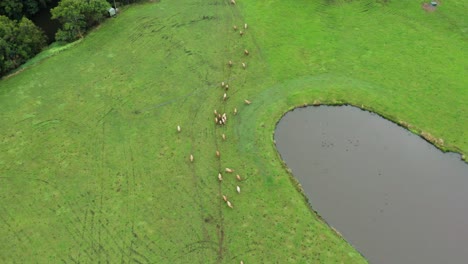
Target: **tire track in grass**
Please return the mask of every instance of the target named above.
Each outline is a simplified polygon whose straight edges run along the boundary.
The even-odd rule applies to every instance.
[[[229,41],[228,45],[226,49],[230,56],[231,57],[236,57],[240,60],[236,63],[239,67],[241,61],[250,65],[253,58],[250,55],[242,59],[238,58],[244,55],[240,55],[243,49],[254,50],[256,61],[261,61],[258,66],[268,70],[268,66],[265,61],[262,51],[255,36],[250,29],[242,36],[239,36],[236,30],[235,34],[230,32],[228,37]],[[248,72],[239,68],[229,67],[224,66],[223,74],[228,77],[230,86],[236,87],[233,92],[230,93],[231,101],[245,87],[247,80],[247,76]],[[231,23],[234,25],[238,24],[240,30],[244,30],[245,19],[236,5],[233,8],[229,7],[231,11],[231,19],[238,22]],[[233,129],[233,131],[239,138],[239,128],[241,121],[241,117],[239,116],[234,120],[232,118],[230,123],[236,124]],[[253,250],[248,249],[244,252],[231,257],[232,260],[239,259],[241,255],[245,255]],[[243,180],[244,182],[248,180],[250,176],[246,173]],[[227,109],[227,103],[223,103],[224,112],[228,112]],[[226,25],[225,27],[230,29],[233,25]],[[229,245],[233,240],[233,238],[227,241]],[[220,195],[222,195],[222,189],[220,183]],[[222,201],[220,203],[221,207],[225,206]],[[230,252],[227,248],[223,248],[224,251]],[[229,187],[233,187],[236,185],[231,183]],[[253,43],[253,47],[250,47],[251,43]],[[237,46],[236,43],[242,43]],[[215,142],[218,137],[215,137]],[[226,244],[226,241],[222,242]]]
[[[150,246],[150,245],[154,245],[152,246],[156,247],[158,246],[154,243],[156,242],[152,240],[151,239],[147,234],[144,234],[143,237],[144,238],[138,241],[145,247],[143,248],[147,249],[151,253],[153,257],[157,257],[162,258],[167,260],[168,259],[167,255],[162,256],[160,255],[164,252],[161,250],[157,251]],[[152,262],[147,262],[150,263]]]
[[[130,232],[130,238],[129,244],[127,247],[127,252],[123,249],[121,253],[121,262],[124,263],[126,257],[128,262],[147,263],[152,263],[150,256],[141,252],[137,250],[137,245],[142,244],[147,250],[147,252],[151,252],[153,257],[158,257],[157,253],[147,245],[152,242],[147,235],[142,236],[138,234],[135,226],[136,204],[135,195],[136,197],[136,186],[138,173],[136,170],[134,153],[132,148],[130,144],[125,144],[124,149],[124,160],[126,160],[126,167],[129,172],[126,178],[126,183],[129,197],[133,197],[131,201],[127,201],[127,214],[131,215],[132,219],[127,222],[127,228]],[[150,243],[144,243],[149,239]]]
[[[94,255],[90,253],[90,261],[94,261],[97,254],[98,256],[99,254],[100,253],[96,250],[95,243],[94,233],[95,225],[95,214],[96,214],[94,210],[90,210],[91,216],[90,227],[91,225],[90,231],[90,235],[91,241],[90,250],[96,255]]]
[[[97,173],[99,176],[99,188],[97,206],[96,210],[89,209],[91,214],[90,225],[91,227],[89,231],[90,233],[90,245],[91,249],[94,254],[90,255],[90,261],[102,262],[103,253],[105,257],[105,261],[109,261],[110,257],[109,253],[104,246],[103,240],[103,223],[105,219],[104,210],[104,194],[105,190],[104,179],[108,177],[105,177],[105,173],[108,176],[109,172],[105,170],[105,165],[107,157],[106,150],[106,122],[104,118],[100,120],[101,130],[101,136],[98,140],[96,145],[100,150],[101,154],[99,160],[99,168],[97,169]],[[106,115],[111,112],[109,110]],[[83,231],[87,228],[83,227]]]
[[[129,158],[128,156],[127,149],[130,149],[130,152],[131,152],[130,146],[129,148],[128,145],[125,145],[123,151],[126,171],[125,172],[126,177],[125,178],[125,182],[127,189],[126,215],[130,215],[129,211],[130,211],[129,207],[129,203],[128,199],[131,188],[130,189],[129,174],[129,167],[128,162]],[[121,263],[125,263],[125,259],[126,257],[129,262],[131,255],[127,252],[123,251],[122,253],[121,251]],[[131,248],[132,245],[131,240],[129,245],[127,245],[127,241],[126,240],[122,240],[122,248],[126,249]],[[126,223],[126,228],[131,231],[132,230],[132,226],[128,227],[131,223],[132,222],[128,221]],[[130,160],[132,156],[130,153],[130,155]],[[132,216],[133,218],[133,214],[131,214]]]
[[[137,236],[135,232],[135,203],[136,203],[134,198],[133,198],[132,209],[132,214],[131,212],[132,217],[131,224],[131,235],[134,237],[130,239],[129,254],[129,259],[134,260],[133,255],[135,251],[133,248]],[[135,196],[136,194],[135,191],[135,183],[136,185],[135,179],[135,175],[134,158],[133,151],[131,147],[132,146],[129,146],[130,160],[131,173],[132,177],[132,186],[131,184],[132,190],[132,197],[136,197]]]
[[[136,230],[135,225],[136,204],[136,200],[134,198],[132,205],[133,209],[131,225],[131,234],[132,236],[130,244],[130,253],[129,259],[138,263],[151,263],[149,256],[146,255],[137,250],[137,244],[144,242]],[[129,146],[130,158],[130,164],[132,172],[132,183],[133,181],[132,188],[133,188],[132,193],[132,197],[136,197],[137,193],[136,189],[137,179],[137,172],[135,166],[135,161],[134,154],[133,150],[131,146]],[[149,251],[152,252],[154,251]]]
[[[222,182],[218,180],[218,193],[216,199],[217,197],[218,203],[218,214],[219,222],[217,225],[217,237],[218,235],[217,252],[218,255],[217,259],[217,263],[221,263],[223,259],[224,235],[224,216],[223,212],[224,204],[221,199],[218,199],[223,196]],[[218,136],[216,135],[216,131],[219,125],[215,123],[212,131],[212,135],[213,137],[216,150],[219,150]],[[216,161],[217,167],[217,171],[220,172],[222,171],[221,159],[221,155]]]
[[[81,246],[84,239],[80,238],[80,230],[78,226],[83,223],[75,209],[79,206],[66,201],[62,203],[57,202],[57,208],[67,210],[71,213],[71,216],[62,215],[65,217],[63,222],[64,224],[63,226],[68,235],[72,240],[75,244]],[[41,183],[49,189],[56,191],[59,195],[63,195],[65,193],[59,189],[53,182],[40,179],[32,178],[24,178],[23,180],[31,181],[35,181]],[[52,213],[56,214],[57,210],[51,207],[46,208]],[[32,239],[28,236],[25,236],[29,243],[25,243],[32,245],[33,243]],[[69,253],[67,257],[74,261],[79,261],[79,259],[77,260]],[[57,256],[60,255],[55,248],[52,248],[53,251]],[[3,208],[3,215],[9,215],[5,208]],[[26,248],[24,247],[23,243],[19,243],[23,248],[23,252],[27,252]],[[6,221],[7,226],[11,227],[11,226]],[[32,209],[31,205],[28,209]],[[6,176],[2,178],[7,178]],[[80,255],[77,256],[80,257]]]
[[[124,252],[124,248],[117,243],[117,239],[115,233],[110,230],[107,226],[109,223],[109,221],[106,217],[106,223],[104,223],[100,218],[98,221],[101,227],[101,229],[103,229],[105,234],[110,238],[110,242],[112,242],[107,244],[109,245],[111,244],[115,246],[116,247],[111,247],[111,250],[114,254],[115,255],[120,252],[120,253],[122,253]],[[116,248],[119,251],[119,252],[116,252]]]
[[[67,202],[65,204],[70,210],[74,218],[75,219],[69,219],[65,226],[68,232],[72,237],[74,241],[78,246],[79,251],[76,257],[79,264],[82,260],[82,252],[86,253],[86,257],[91,261],[95,260],[94,259],[94,255],[86,249],[83,249],[83,245],[87,242],[93,244],[95,240],[92,229],[94,228],[94,216],[96,213],[94,209],[89,207],[89,205],[85,205],[84,214],[83,218],[81,220],[80,215],[81,213],[77,212],[78,209],[73,208],[80,208],[77,202],[73,203]],[[87,196],[91,196],[89,191],[84,194],[80,194],[80,200],[84,200]],[[75,227],[74,232],[67,227],[70,226]],[[94,248],[90,248],[93,252],[97,252]],[[92,233],[87,237],[87,232]],[[92,203],[96,202],[93,199],[91,202]],[[74,259],[70,253],[70,258]]]
[[[106,150],[106,122],[102,119],[101,118],[102,123],[101,144],[101,155],[100,162],[101,162],[99,170],[100,180],[100,190],[98,210],[99,217],[103,214],[103,204],[104,182],[104,176],[105,160],[107,159]],[[101,229],[99,224],[100,218],[97,218],[96,221],[96,225],[98,229],[97,231],[98,233],[98,262],[101,262],[101,250],[103,250],[101,238]],[[103,118],[105,118],[108,114],[112,112],[112,108],[111,110],[109,110],[105,113]]]
[[[203,190],[209,185],[205,182],[203,178],[199,177],[197,173],[193,164],[189,162],[192,177],[192,184],[196,193],[190,197],[194,204],[197,204],[200,209],[200,214],[202,231],[203,237],[194,242],[186,244],[183,250],[183,253],[172,260],[173,262],[191,253],[204,249],[211,248],[216,253],[216,247],[203,246],[212,243],[216,245],[212,240],[206,227],[206,226],[210,221],[211,216],[205,218],[204,215],[206,212],[201,196]],[[193,153],[195,149],[194,148],[195,143],[194,129],[194,125],[199,112],[202,105],[197,103],[198,107],[193,106],[191,112],[195,114],[191,117],[191,129],[189,135],[190,141],[192,142],[190,151]],[[201,80],[205,80],[206,87],[202,87],[198,86],[194,91],[190,93],[190,96],[186,96],[179,99],[182,99],[181,105],[188,103],[187,101],[193,96],[203,96],[202,92],[206,91],[211,88],[206,75],[205,78],[198,78]],[[211,194],[204,192],[203,195],[208,196]],[[198,102],[206,99],[195,99]],[[193,246],[198,244],[203,244],[200,246],[195,247]],[[199,156],[195,159],[198,160]],[[193,232],[196,232],[195,228]],[[198,76],[202,76],[201,74]]]
[[[13,226],[9,223],[14,223],[16,222],[14,218],[11,215],[5,206],[2,206],[2,208],[0,216],[1,223],[5,225],[6,226],[8,231],[13,234],[13,238],[18,242],[16,244],[15,242],[15,247],[21,247],[21,252],[25,253],[28,252],[28,248],[24,245],[22,237],[19,232],[17,232]],[[12,242],[11,239],[10,242]]]
[[[79,245],[80,249],[82,245],[85,240],[83,236],[81,234],[80,236],[80,231],[78,227],[79,224],[81,224],[85,227],[86,223],[82,223],[78,218],[77,222],[76,219],[70,219],[69,217],[68,221],[63,221],[64,225],[63,225],[68,234],[72,239],[75,244]],[[90,253],[86,251],[87,255],[90,260],[92,260],[92,256]],[[80,262],[81,258],[81,249],[79,252],[78,259],[77,261]],[[75,259],[72,255],[72,254],[68,253],[69,258]],[[71,206],[66,207],[70,208],[72,212],[73,210]],[[73,212],[71,213],[74,214]]]
[[[226,249],[224,245],[225,243],[225,232],[224,213],[225,203],[221,198],[223,194],[223,187],[222,181],[218,181],[218,191],[217,195],[218,205],[218,218],[219,223],[216,225],[217,231],[218,240],[217,247],[217,263],[222,263]],[[234,41],[232,35],[232,31],[228,38],[227,44],[224,49],[224,54],[229,54],[229,58],[224,59],[221,63],[221,69],[223,69],[223,79],[230,85],[233,80],[232,77],[232,67],[226,67],[227,61],[228,63],[230,57],[233,57],[231,52]],[[220,150],[219,140],[218,139],[217,130],[220,129],[216,123],[214,123],[213,133],[212,133],[216,150]],[[235,15],[231,12],[232,16],[231,20],[227,19],[226,18],[224,26],[228,31],[232,27],[229,25],[230,21],[234,20]],[[216,161],[217,167],[217,171],[220,172],[222,171],[222,161],[220,156]],[[220,8],[231,8],[229,3],[227,1],[223,1],[223,6]],[[222,101],[221,106],[223,112],[226,113],[226,101]],[[219,88],[219,83],[215,85]],[[234,96],[237,92],[237,91],[233,93]],[[223,92],[225,88],[221,88]]]
[[[217,251],[218,255],[217,263],[221,263],[223,259],[223,254],[225,250],[224,247],[224,237],[225,233],[224,228],[224,216],[223,212],[224,204],[222,200],[218,199],[218,215],[220,223],[217,225],[218,233],[218,247]],[[217,198],[221,197],[223,192],[223,190],[221,182],[219,182],[218,185],[218,196]],[[218,171],[221,171],[221,162],[219,159],[218,164]],[[215,136],[216,149],[220,149],[218,147],[218,143]]]
[[[201,198],[200,191],[199,182],[200,180],[196,173],[194,163],[191,162],[189,165],[190,167],[193,185],[195,190],[196,197],[196,201],[200,210],[200,216],[202,225],[202,233],[205,239],[208,240],[209,236],[208,237],[208,233],[204,224],[204,218],[203,216],[206,211]],[[195,121],[197,117],[201,107],[201,104],[198,104],[198,107],[193,107],[192,110],[191,126],[193,129]],[[191,150],[189,152],[194,153],[195,138],[194,133],[192,128],[190,131]]]
[[[122,102],[117,105],[113,104],[115,107],[102,107],[108,109],[98,120],[102,128],[102,137],[100,142],[95,146],[101,145],[101,164],[99,170],[100,180],[100,188],[101,188],[99,200],[99,208],[97,213],[105,218],[98,218],[96,223],[94,219],[96,212],[90,210],[93,214],[91,220],[93,224],[93,230],[90,230],[92,236],[94,233],[94,228],[98,227],[97,231],[98,235],[98,250],[95,250],[94,239],[92,243],[93,251],[97,254],[99,259],[101,258],[101,253],[104,253],[108,261],[109,257],[110,258],[108,250],[104,247],[103,238],[107,237],[112,240],[111,247],[108,247],[114,254],[116,250],[121,251],[125,249],[117,243],[117,239],[114,232],[112,232],[105,226],[109,224],[109,219],[105,217],[103,203],[105,187],[104,182],[104,168],[105,160],[107,159],[105,142],[106,138],[106,120],[109,115],[116,110],[115,106],[116,107],[120,107],[127,102]],[[83,228],[81,238],[83,241],[86,231],[86,223],[88,216],[88,211],[86,211],[85,222],[83,225]],[[81,257],[81,251],[79,254],[79,260]],[[91,256],[89,260],[94,260]],[[107,171],[106,174],[110,174]],[[80,246],[82,243],[80,241]]]
[[[82,262],[81,261],[81,254],[83,250],[83,242],[85,239],[86,228],[86,224],[88,219],[88,214],[89,210],[87,209],[86,208],[85,213],[84,220],[82,226],[81,239],[80,239],[78,255],[78,263]]]
[[[202,227],[205,229],[201,231],[206,234],[206,229],[203,223],[203,212],[207,210],[204,209],[203,203],[200,197],[200,194],[197,190],[197,196],[196,200],[198,200],[198,205],[199,203],[201,213],[202,221]],[[194,185],[198,191],[199,187],[200,189],[200,179],[196,173],[193,166],[192,172],[194,180],[195,178]],[[194,95],[198,94],[198,92],[203,92],[198,90],[201,90],[197,88],[196,90],[190,93],[185,96],[184,101],[186,101],[186,100]],[[163,106],[179,100],[180,98],[176,98],[176,99],[169,101],[167,101],[161,105],[162,104],[155,106],[157,107],[154,108]],[[192,142],[194,142],[193,134],[193,130],[192,133]],[[198,115],[199,109],[199,107],[196,112]],[[193,143],[192,145],[192,151],[193,149]],[[210,89],[208,88],[210,87],[206,88],[207,89]],[[206,90],[204,89],[200,89],[203,90]],[[222,233],[225,231],[221,232]]]
[[[218,200],[218,210],[219,224],[217,224],[218,240],[218,244],[217,255],[218,253],[217,263],[222,263],[224,258],[226,249],[225,246],[225,229],[224,214],[224,210],[226,206],[224,201],[220,198],[223,194],[223,183],[220,181],[218,181],[218,192],[217,196]],[[231,87],[233,80],[232,76],[232,67],[226,67],[227,63],[230,59],[228,58],[234,57],[235,51],[232,51],[232,46],[233,48],[235,42],[234,37],[238,37],[237,34],[231,33],[232,22],[237,16],[232,12],[231,19],[225,19],[226,23],[224,25],[227,31],[228,35],[227,39],[224,53],[230,56],[221,62],[221,67],[223,70],[223,74],[224,78]],[[216,132],[219,129],[218,124],[214,124],[213,137],[214,135],[214,142],[217,150],[221,149],[220,148],[219,141],[219,137]],[[222,159],[220,156],[217,162],[218,172],[222,172]],[[223,113],[226,113],[226,101],[222,101],[221,106],[223,110]],[[223,8],[231,8],[230,4],[226,1],[223,1]],[[237,92],[237,90],[231,94],[235,95]]]
[[[194,193],[195,195],[194,200],[194,204],[196,204],[199,209],[201,228],[203,239],[199,239],[198,241],[188,244],[184,247],[189,250],[175,259],[180,258],[187,254],[195,252],[204,249],[208,249],[212,247],[204,246],[212,243],[207,228],[207,223],[204,216],[207,212],[202,197],[202,189],[201,185],[204,180],[197,175],[195,164],[196,166],[196,161],[192,163],[193,162],[188,161],[191,173],[192,184],[194,187]],[[192,103],[191,117],[190,120],[191,120],[189,136],[191,144],[190,152],[194,154],[196,142],[194,132],[195,123],[199,114],[202,104]],[[197,91],[193,95],[203,96],[205,95]],[[182,103],[185,104],[189,97],[183,99]],[[203,89],[197,88],[199,90],[203,91],[210,88],[208,84],[208,88]],[[206,100],[204,99],[198,99],[197,102]],[[193,247],[193,245],[197,245],[197,247]],[[216,247],[211,249],[216,250]],[[205,82],[206,85],[206,79]]]
[[[200,209],[202,221],[202,233],[206,233],[206,228],[203,223],[203,213],[206,211],[204,207],[200,192],[200,179],[196,173],[194,165],[192,167],[192,172],[193,184],[196,189],[196,200],[195,200],[198,205]],[[208,88],[204,89],[199,88],[192,92],[191,92],[185,96],[174,99],[155,106],[154,108],[158,108],[165,105],[175,102],[179,101],[181,98],[185,102],[194,95],[197,95],[207,89],[209,89],[210,83],[206,81]],[[193,153],[193,149],[195,142],[193,131],[191,131],[192,151]],[[199,112],[200,106],[195,110],[194,118],[192,118],[192,128],[193,126],[193,122]],[[193,249],[189,252],[192,252],[200,249]],[[223,207],[219,206],[220,212],[222,212],[222,208]],[[218,166],[220,170],[220,162]],[[223,231],[218,233],[222,233],[225,231],[221,230]],[[222,205],[221,201],[219,205]],[[223,241],[221,238],[219,241]],[[223,250],[222,245],[221,250]],[[200,79],[202,79],[201,77],[200,75]],[[206,77],[205,75],[205,79],[207,79]],[[222,255],[222,251],[220,252]]]
[[[65,230],[72,239],[75,244],[81,247],[84,240],[83,237],[84,233],[80,235],[80,230],[78,226],[81,225],[85,225],[86,217],[84,222],[80,217],[80,215],[77,211],[78,206],[76,202],[72,204],[70,201],[66,201],[62,203],[57,203],[58,210],[59,209],[69,210],[71,216],[67,216],[64,221],[65,224],[63,225]],[[58,195],[62,195],[65,193],[61,190],[52,182],[38,179],[33,179],[46,184],[47,187],[54,190],[60,194]],[[77,260],[69,253],[67,257],[74,261],[78,261],[79,263],[79,259]],[[48,208],[52,213],[56,213],[56,211],[50,207]],[[57,250],[53,249],[57,256],[58,255]],[[87,256],[91,259],[90,255]]]
[[[238,25],[239,29],[242,29],[244,24],[243,19],[237,6],[232,6],[226,1],[222,1],[225,3],[224,8],[230,8],[231,18],[226,20],[225,28],[228,29],[228,39],[225,53],[229,56],[223,64],[222,63],[223,74],[231,87],[230,97],[230,101],[232,101],[234,96],[244,87],[246,80],[245,74],[243,78],[233,74],[233,66],[227,66],[227,61],[232,60],[229,58],[235,58],[237,54],[237,48],[240,53],[242,49],[238,48],[236,44],[239,42],[237,38],[245,39],[247,36],[239,36],[236,29],[235,33],[231,32],[231,26],[238,24],[233,21],[243,21]],[[218,258],[217,263],[222,263],[226,253],[230,251],[225,246],[225,227],[223,210],[226,208],[225,202],[219,199],[219,213],[220,221],[218,239],[219,239],[218,246]],[[215,135],[214,139],[217,150],[219,148],[219,137],[216,133],[216,130],[220,129],[227,130],[227,128],[223,126],[222,128],[215,124]],[[218,196],[222,198],[223,192],[223,182],[218,182]],[[223,100],[222,104],[223,112],[225,113],[229,112],[227,109],[227,102]],[[223,167],[221,157],[218,161],[218,170],[221,171]],[[237,84],[235,84],[238,79],[244,79]],[[232,93],[233,86],[237,87]],[[235,64],[240,64],[240,60]]]
[[[127,228],[129,228],[131,236],[128,247],[127,257],[129,262],[133,261],[138,262],[136,257],[142,254],[138,252],[134,248],[135,243],[138,238],[138,236],[135,231],[135,225],[136,203],[135,199],[136,191],[135,187],[136,183],[136,175],[134,163],[134,156],[132,147],[129,145],[125,148],[128,148],[128,155],[125,151],[125,156],[130,155],[124,159],[128,162],[126,166],[131,176],[131,182],[129,176],[126,177],[128,181],[126,181],[128,193],[129,193],[129,197],[133,197],[133,202],[127,201],[127,214],[131,216],[131,220],[127,222]],[[124,257],[122,256],[122,262]]]

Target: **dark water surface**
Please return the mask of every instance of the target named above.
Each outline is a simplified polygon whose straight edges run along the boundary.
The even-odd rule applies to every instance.
[[[41,28],[44,32],[47,37],[47,43],[50,44],[55,41],[55,34],[58,30],[60,28],[60,24],[58,20],[52,20],[50,10],[58,5],[58,1],[57,0],[53,0],[47,7],[40,10],[34,15],[31,18],[35,25]]]
[[[383,264],[415,264],[468,263],[468,165],[460,160],[460,155],[443,153],[419,137],[400,127],[374,114],[352,107],[333,107],[322,106],[297,109],[285,115],[277,127],[275,137],[279,153],[302,185],[313,207],[330,225],[334,227],[372,263]]]

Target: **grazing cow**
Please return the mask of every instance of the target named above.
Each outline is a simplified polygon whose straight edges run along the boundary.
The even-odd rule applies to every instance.
[[[217,116],[217,113],[218,115],[216,108],[214,111],[214,115]]]
[[[194,160],[194,158],[192,154],[190,156],[190,162],[193,162]]]
[[[246,68],[246,64],[244,63],[242,63],[242,67],[245,69]]]
[[[244,263],[241,259],[240,264],[244,264]]]
[[[224,133],[222,135],[222,139],[225,140],[226,140],[226,137]]]
[[[248,26],[245,22],[244,27],[245,30],[246,28],[247,30]]]
[[[225,171],[228,173],[233,173],[234,171],[234,170],[229,168],[225,168]]]
[[[245,48],[244,53],[245,55],[249,55],[249,51],[246,49]]]
[[[233,62],[230,60],[229,59],[228,64],[230,67],[233,65]]]
[[[227,94],[225,93],[224,93],[223,98],[224,102],[227,98]]]
[[[236,190],[240,195],[240,187],[238,186],[236,186]]]
[[[228,206],[228,207],[233,208],[233,206],[230,201],[226,201],[226,202]]]
[[[240,181],[242,180],[240,175],[237,174],[236,177],[237,180]]]
[[[237,108],[234,108],[234,112],[233,110],[235,116],[237,113]]]
[[[220,153],[217,149],[216,151],[216,155],[219,159],[220,155]]]
[[[235,24],[233,27],[234,31],[237,31],[238,28]]]
[[[221,181],[223,180],[222,174],[220,173],[218,173],[218,180]]]
[[[242,31],[239,32],[240,36],[243,36],[244,32]]]
[[[223,195],[222,196],[224,201],[227,202],[228,201],[227,196]]]
[[[225,81],[221,82],[221,87],[224,87],[225,86],[225,82],[223,82]]]
[[[218,122],[218,118],[216,116],[215,118],[215,122],[217,125]]]
[[[230,2],[232,5],[236,5],[236,1],[234,0],[230,0]]]
[[[246,99],[244,100],[245,104],[250,105],[251,103],[251,101],[250,101]]]
[[[176,131],[181,132],[181,128],[178,124],[177,129],[178,130]]]

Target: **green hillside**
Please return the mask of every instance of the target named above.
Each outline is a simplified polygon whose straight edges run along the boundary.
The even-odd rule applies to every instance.
[[[321,220],[310,208],[282,163],[272,141],[275,124],[287,110],[306,104],[353,104],[372,110],[425,136],[446,150],[468,153],[468,111],[467,38],[466,1],[443,2],[433,13],[424,12],[419,1],[391,1],[383,5],[374,0],[352,1],[324,1],[237,0],[237,5],[230,5],[228,0],[173,0],[130,6],[114,19],[110,19],[80,42],[0,82],[0,259],[2,263],[226,263],[348,263],[366,263],[364,258]],[[214,109],[227,115],[226,126],[214,125]],[[234,208],[228,208],[221,195],[226,195]],[[220,87],[223,81],[229,84],[229,91]],[[224,175],[221,183],[217,176],[220,171]],[[225,168],[234,169],[235,173],[226,173]]]

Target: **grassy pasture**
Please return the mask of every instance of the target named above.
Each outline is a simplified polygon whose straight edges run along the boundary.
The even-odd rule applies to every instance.
[[[364,259],[311,211],[278,157],[272,137],[275,124],[286,110],[316,101],[333,104],[349,103],[367,108],[397,122],[403,121],[416,133],[425,132],[438,139],[441,148],[468,153],[468,81],[466,72],[467,4],[463,1],[444,2],[435,13],[424,13],[417,1],[391,2],[385,5],[370,1],[268,1],[238,0],[238,5],[234,7],[221,0],[176,0],[132,6],[91,33],[79,43],[39,62],[18,74],[0,82],[0,245],[0,259],[2,263],[95,262],[188,263],[283,263],[365,263]],[[214,127],[212,109],[228,113],[228,124],[223,127]],[[226,167],[232,168],[245,179],[237,183],[233,175],[225,174],[221,185],[216,175]],[[222,102],[221,80],[229,83],[228,100]],[[250,26],[242,37],[232,29],[233,25],[241,26],[245,22]],[[227,194],[235,209],[228,209],[220,195]],[[242,187],[241,195],[234,192],[237,184]],[[221,160],[214,157],[217,149],[221,152]],[[235,107],[240,111],[236,117],[231,114]],[[226,65],[229,59],[234,62],[232,69]],[[175,131],[178,124],[183,128],[180,134]],[[245,98],[253,102],[248,106],[243,103]],[[248,64],[245,70],[239,64],[244,61]],[[244,49],[251,51],[249,57],[243,54]],[[193,163],[188,160],[191,153],[195,159]],[[223,132],[228,140],[220,139]]]

